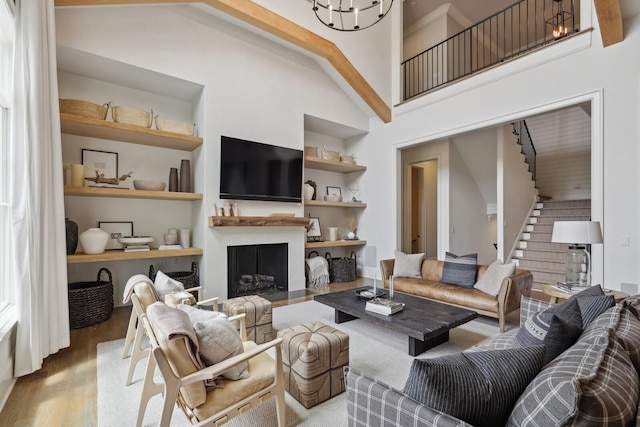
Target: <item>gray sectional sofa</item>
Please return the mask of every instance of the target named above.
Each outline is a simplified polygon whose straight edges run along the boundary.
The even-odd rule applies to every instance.
[[[414,367],[424,362],[415,360],[404,389],[398,390],[351,368],[345,368],[349,426],[466,426],[473,425],[544,426],[593,425],[621,426],[640,425],[640,415],[638,404],[640,391],[640,295],[629,297],[598,315],[592,320],[586,312],[582,312],[585,324],[574,343],[550,362],[531,368],[534,372],[532,379],[526,378],[522,391],[518,391],[502,417],[485,415],[476,422],[468,422],[474,417],[463,411],[464,417],[455,417],[452,413],[432,408],[414,399],[411,390],[415,390],[415,377],[420,373]],[[553,311],[553,305],[523,296],[521,306],[520,327],[500,335],[487,344],[480,345],[454,356],[481,360],[479,367],[484,371],[493,369],[480,356],[522,347],[523,328],[536,330],[530,319],[540,318],[540,313]],[[502,396],[487,396],[480,394],[472,395],[480,409],[489,410]],[[445,407],[465,406],[463,393],[448,393]],[[497,373],[508,378],[512,372],[526,371],[529,366],[513,369],[504,366],[504,372]],[[553,314],[549,322],[557,322],[563,316]],[[530,353],[538,351],[539,347],[528,347]],[[493,384],[489,388],[499,389],[501,384]]]

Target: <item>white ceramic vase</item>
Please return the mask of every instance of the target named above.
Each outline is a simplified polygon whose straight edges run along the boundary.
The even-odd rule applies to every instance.
[[[305,200],[312,200],[314,193],[315,190],[314,189],[310,184],[306,183],[304,185],[304,194]]]
[[[109,234],[99,228],[90,228],[82,232],[79,236],[79,240],[83,248],[85,254],[100,254],[104,252],[108,242],[109,238]]]

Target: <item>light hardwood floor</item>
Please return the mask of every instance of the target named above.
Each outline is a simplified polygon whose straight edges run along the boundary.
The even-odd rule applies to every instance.
[[[54,426],[75,427],[88,427],[97,425],[97,380],[96,369],[97,343],[124,338],[131,310],[130,306],[115,309],[111,318],[105,322],[94,326],[71,331],[71,346],[45,359],[42,369],[30,375],[19,378],[0,415],[0,427]],[[359,279],[354,282],[331,285],[327,288],[321,288],[318,293],[334,292],[368,284],[367,279]],[[312,299],[312,295],[272,303],[274,307],[301,302]],[[549,300],[546,295],[534,291],[532,297]]]

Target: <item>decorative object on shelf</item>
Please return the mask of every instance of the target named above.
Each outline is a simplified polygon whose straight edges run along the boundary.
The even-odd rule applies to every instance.
[[[312,9],[320,22],[329,28],[340,31],[356,31],[371,27],[384,18],[391,9],[394,0],[351,0],[348,2],[345,0],[334,1],[332,5],[332,0],[307,0],[313,4]]]
[[[109,234],[99,228],[90,228],[82,232],[79,236],[79,241],[83,248],[85,254],[99,254],[104,253],[106,247],[109,241]]]
[[[356,160],[355,161],[355,157],[352,153],[352,155],[342,155],[341,153],[340,158],[340,162],[343,163],[355,164]]]
[[[118,153],[104,151],[85,149],[81,150],[82,157],[81,157],[83,166],[85,166],[85,178],[87,179],[92,178],[95,171],[96,177],[100,175],[110,177],[118,177]]]
[[[133,236],[133,222],[129,221],[117,221],[109,222],[101,221],[98,222],[99,228],[109,234],[109,239],[105,249],[109,250],[116,249],[124,249],[125,245],[119,239],[125,236]]]
[[[306,191],[307,185],[311,186],[313,190],[313,192],[310,198],[306,199],[309,200],[316,200],[317,196],[317,186],[315,181],[311,180],[307,180],[305,183],[305,197],[306,195]]]
[[[168,191],[171,192],[178,192],[178,169],[176,168],[170,168],[169,181],[169,187]]]
[[[359,191],[359,186],[357,182],[352,182],[348,188],[352,195],[351,201],[356,203],[361,202],[361,201],[357,199],[357,195],[360,190]]]
[[[156,127],[158,130],[175,133],[187,135],[195,135],[195,123],[190,123],[173,120],[165,119],[161,119],[156,116],[155,119]]]
[[[163,270],[163,273],[169,277],[183,284],[186,289],[197,287],[199,286],[199,281],[198,270],[196,262],[192,262],[191,267],[191,271],[182,271],[168,272]],[[149,270],[149,278],[154,282],[157,272],[152,264],[150,265]]]
[[[338,239],[338,227],[328,227],[329,235],[329,241],[337,241]]]
[[[357,238],[356,234],[357,226],[357,220],[355,216],[349,216],[345,218],[345,225],[348,232],[346,236],[347,240],[356,240]]]
[[[124,123],[147,128],[151,128],[153,117],[153,110],[147,111],[131,107],[121,106],[112,106],[110,103],[111,113],[113,121],[119,123]]]
[[[305,200],[313,200],[314,194],[315,196],[315,191],[313,187],[313,186],[310,185],[308,181],[304,184],[304,196]]]
[[[65,175],[64,177],[65,185],[68,185],[78,187],[83,187],[85,179],[85,166],[81,164],[65,164],[63,168]],[[67,177],[69,170],[70,172],[70,178]]]
[[[330,150],[323,146],[321,156],[322,154],[322,158],[326,160],[337,161],[339,160],[339,153],[338,151]]]
[[[113,309],[113,285],[111,272],[106,268],[101,268],[98,272],[96,281],[68,283],[68,299],[70,328],[75,329],[94,325],[108,320],[111,316]],[[108,280],[104,282],[101,278],[103,272],[107,274]]]
[[[178,240],[178,238],[177,234],[165,234],[164,237],[164,243],[167,245],[176,245]]]
[[[309,217],[309,224],[307,228],[307,242],[317,242],[321,240],[322,233],[321,232],[320,223],[319,218],[315,217]]]
[[[226,201],[224,211],[224,216],[232,216],[231,207],[231,203]]]
[[[105,177],[104,174],[100,174],[96,169],[96,176],[91,178],[85,178],[86,180],[94,182],[96,187],[119,187],[119,183],[131,177],[132,171],[119,177],[109,178]]]
[[[177,236],[178,234],[178,230],[174,228],[172,228],[168,230],[168,234],[173,234]]]
[[[328,186],[326,187],[327,191],[327,195],[332,196],[340,196],[341,198],[341,188],[339,187]]]
[[[324,201],[331,202],[342,202],[342,196],[340,195],[325,195],[324,197],[323,195]]]
[[[318,147],[316,146],[304,146],[304,154],[305,156],[314,157],[318,158]]]
[[[570,286],[591,286],[591,269],[590,244],[603,244],[603,238],[599,221],[555,221],[553,228],[551,241],[555,243],[567,243],[571,244],[568,249],[566,255],[566,284]]]
[[[157,191],[164,191],[166,184],[165,182],[153,180],[134,180],[133,182],[134,188],[138,190]]]
[[[181,229],[179,234],[179,238],[180,244],[183,248],[189,248],[190,246],[190,229]]]
[[[240,216],[239,212],[238,203],[234,201],[232,211],[232,216],[236,217]]]
[[[327,260],[329,265],[330,277],[331,282],[350,282],[356,280],[356,256],[353,250],[350,257],[332,258],[330,252],[326,252],[325,257]]]
[[[119,237],[119,242],[124,244],[128,246],[135,246],[146,245],[153,242],[154,238],[150,236],[133,236],[129,235],[125,236]]]
[[[186,159],[182,159],[180,167],[180,178],[179,182],[180,186],[180,192],[191,192],[191,171],[190,160]]]
[[[105,103],[101,105],[82,100],[70,99],[59,99],[59,103],[60,113],[66,114],[70,114],[94,119],[105,120],[107,116],[109,105],[109,103]]]
[[[68,218],[65,218],[66,245],[66,251],[67,255],[71,255],[75,253],[78,243],[78,224]]]

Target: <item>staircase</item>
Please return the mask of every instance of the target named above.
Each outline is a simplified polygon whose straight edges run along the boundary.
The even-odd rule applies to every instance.
[[[546,201],[537,203],[523,232],[514,257],[519,268],[527,269],[532,272],[534,289],[541,290],[543,284],[561,281],[565,281],[565,254],[569,244],[551,243],[553,225],[555,221],[589,221],[591,217],[591,200],[572,200],[570,201]]]

